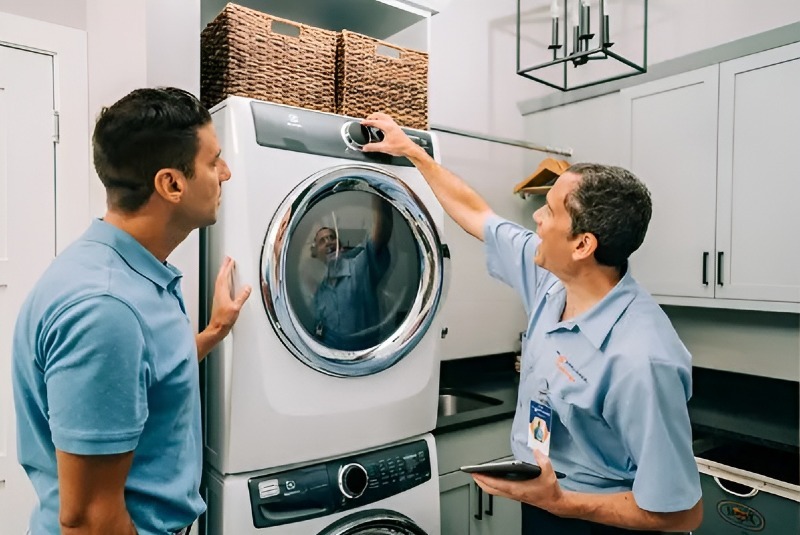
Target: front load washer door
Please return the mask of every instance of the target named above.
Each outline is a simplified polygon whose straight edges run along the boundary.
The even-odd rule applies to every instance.
[[[377,166],[359,164],[335,167],[315,174],[302,183],[284,200],[270,223],[262,250],[260,275],[263,300],[272,326],[288,349],[300,360],[316,370],[333,376],[352,377],[377,373],[397,363],[418,343],[430,325],[440,301],[443,277],[442,244],[430,216],[415,194],[397,177]]]
[[[409,518],[401,514],[391,511],[378,509],[364,511],[345,517],[322,531],[319,535],[427,535],[425,531]]]

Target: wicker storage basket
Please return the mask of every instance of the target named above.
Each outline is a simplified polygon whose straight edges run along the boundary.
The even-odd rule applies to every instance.
[[[228,96],[241,96],[328,112],[335,112],[335,80],[337,33],[289,21],[231,3],[201,32],[201,97],[205,105],[209,108]],[[299,28],[299,36],[290,36],[273,31],[273,22],[283,23]]]
[[[339,34],[337,51],[336,94],[337,113],[357,117],[365,117],[373,112],[383,112],[389,114],[402,126],[420,129],[428,129],[428,54],[400,47],[360,34],[344,30]],[[379,45],[399,51],[399,57],[395,58],[377,53]]]

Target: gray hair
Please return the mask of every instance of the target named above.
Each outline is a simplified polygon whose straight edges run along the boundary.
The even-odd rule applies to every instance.
[[[630,171],[620,167],[589,163],[573,164],[567,171],[579,175],[581,179],[575,189],[565,197],[565,206],[572,219],[572,234],[591,233],[596,237],[598,244],[594,256],[599,264],[610,266],[623,270],[630,255],[640,247],[644,239],[652,213],[652,203],[650,193],[645,185]]]

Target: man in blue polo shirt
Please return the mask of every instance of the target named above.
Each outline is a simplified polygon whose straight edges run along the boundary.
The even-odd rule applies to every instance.
[[[215,223],[222,183],[231,176],[220,150],[209,113],[193,95],[175,88],[136,90],[100,113],[93,136],[94,164],[107,192],[107,213],[55,259],[24,302],[18,318],[13,340],[13,382],[20,460],[40,499],[30,519],[31,535],[81,534],[148,535],[184,534],[206,507],[199,494],[202,455],[198,363],[230,330],[251,290],[246,287],[233,299],[229,283],[233,262],[227,258],[217,278],[211,317],[207,329],[194,335],[180,289],[181,273],[165,260],[192,230]]]
[[[391,258],[387,243],[391,237],[393,225],[390,204],[376,196],[373,201],[373,225],[369,237],[356,247],[344,249],[335,230],[327,227],[320,228],[315,234],[311,252],[313,257],[325,264],[325,274],[314,295],[314,334],[323,343],[332,348],[351,351],[366,349],[376,345],[382,340],[380,311],[377,287],[390,266]]]
[[[495,215],[483,199],[456,176],[440,166],[406,136],[387,115],[375,113],[363,123],[384,130],[385,141],[365,146],[364,151],[378,151],[409,158],[420,170],[448,214],[469,233],[485,242],[489,273],[518,291],[530,318],[523,346],[518,404],[512,430],[512,449],[517,459],[537,463],[543,471],[539,478],[519,483],[477,474],[473,477],[485,492],[522,501],[523,534],[607,534],[696,530],[703,518],[699,477],[691,446],[691,428],[686,404],[691,394],[691,358],[661,309],[628,272],[628,257],[642,244],[651,214],[651,200],[647,188],[626,169],[594,164],[573,164],[547,194],[546,204],[535,213],[536,233]],[[554,471],[566,474],[559,482]]]

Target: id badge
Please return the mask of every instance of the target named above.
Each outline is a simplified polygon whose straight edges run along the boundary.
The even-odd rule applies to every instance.
[[[545,455],[549,456],[549,450],[551,434],[552,415],[553,415],[552,409],[546,404],[531,400],[530,405],[530,412],[527,444],[531,449],[539,451]]]

